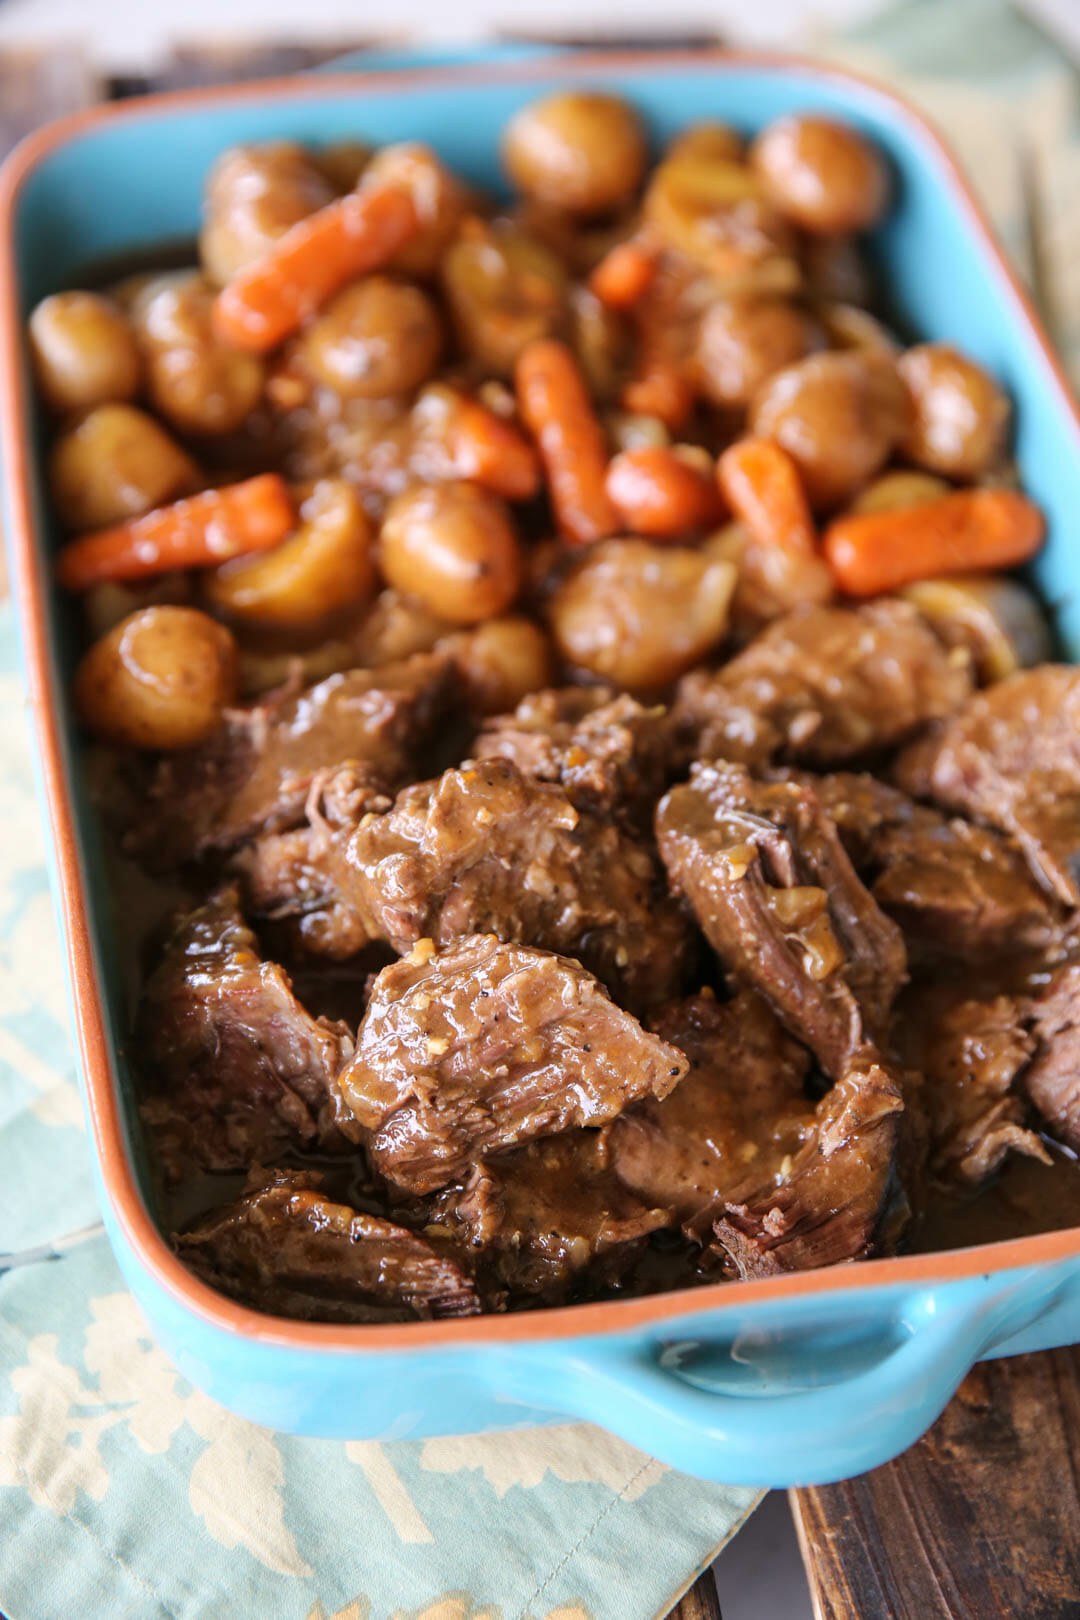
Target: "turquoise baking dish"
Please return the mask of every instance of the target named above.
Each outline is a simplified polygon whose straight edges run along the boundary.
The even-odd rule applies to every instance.
[[[609,86],[632,97],[660,139],[694,118],[719,117],[751,130],[789,109],[824,108],[861,124],[888,153],[896,173],[896,207],[874,240],[902,327],[926,337],[954,339],[1005,380],[1017,405],[1017,451],[1026,485],[1048,514],[1051,538],[1035,569],[1069,657],[1080,651],[1080,420],[1048,343],[954,165],[926,124],[887,91],[835,71],[797,61],[704,53],[611,53],[416,65],[150,98],[97,109],[52,126],[21,146],[0,178],[0,422],[4,507],[40,768],[102,1206],[119,1263],[161,1343],[184,1374],[224,1404],[262,1424],[313,1435],[384,1439],[503,1429],[580,1417],[603,1425],[672,1466],[719,1480],[770,1487],[836,1480],[883,1462],[919,1437],[976,1359],[1080,1340],[1080,1228],[954,1252],[889,1259],[766,1280],[505,1317],[347,1328],[282,1321],[246,1310],[204,1287],[179,1264],[156,1227],[123,1049],[123,1013],[101,874],[99,837],[79,779],[65,694],[73,637],[45,570],[53,537],[41,487],[40,440],[26,374],[20,323],[36,299],[75,280],[83,263],[193,234],[204,170],[223,147],[243,139],[423,138],[474,181],[494,187],[497,130],[524,100],[572,81]]]

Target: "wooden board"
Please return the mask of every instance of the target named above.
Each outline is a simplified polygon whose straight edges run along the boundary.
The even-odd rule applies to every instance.
[[[982,1363],[972,1371],[947,1409],[925,1438],[894,1462],[843,1484],[790,1493],[818,1620],[1076,1620],[1080,1615],[1080,1348]]]

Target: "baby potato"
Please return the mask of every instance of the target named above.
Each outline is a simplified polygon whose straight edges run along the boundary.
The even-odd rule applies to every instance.
[[[1009,429],[1011,409],[1007,395],[983,368],[946,343],[925,343],[909,349],[897,362],[898,372],[907,389],[912,408],[909,427],[900,447],[905,456],[928,471],[967,482],[980,478],[1002,458]]]
[[[521,552],[508,507],[501,499],[471,482],[452,482],[443,484],[417,484],[397,495],[386,509],[380,536],[380,566],[387,583],[397,590],[415,597],[437,614],[456,624],[471,624],[505,612],[521,587],[523,567]]]
[[[880,470],[899,441],[907,424],[908,402],[891,357],[873,350],[816,353],[774,375],[756,397],[751,412],[751,430],[755,436],[774,439],[794,457],[814,509],[826,510],[849,501],[862,486]]]
[[[768,291],[784,291],[798,283],[799,272],[792,255],[794,237],[790,228],[767,197],[759,177],[743,163],[696,156],[667,159],[654,170],[644,197],[644,217],[665,246],[686,256],[723,281],[738,279],[750,275],[759,276],[766,264],[771,268]],[[784,272],[774,283],[777,268]]]
[[[219,725],[224,708],[236,698],[237,650],[231,632],[207,615],[192,608],[165,605],[146,608],[128,616],[90,647],[77,668],[74,681],[74,702],[81,721],[100,739],[116,746],[160,750],[186,749],[206,739]]]
[[[354,637],[355,654],[354,662],[360,666],[373,668],[406,659],[415,653],[431,651],[451,630],[449,623],[416,599],[391,589],[382,589],[376,598]]]
[[[850,510],[855,513],[869,513],[901,510],[938,500],[951,492],[951,486],[946,481],[931,474],[903,469],[898,469],[884,474],[866,487],[852,503]]]
[[[386,146],[377,151],[364,171],[364,182],[394,185],[406,191],[412,200],[420,222],[420,230],[389,260],[389,267],[405,275],[429,277],[436,274],[447,246],[458,230],[468,202],[464,186],[429,147],[417,142],[402,142]]]
[[[331,143],[312,154],[312,160],[336,192],[343,194],[355,189],[372,158],[374,149],[365,143],[357,141],[343,141]]]
[[[508,377],[522,348],[531,340],[554,335],[565,317],[569,281],[563,264],[551,250],[504,220],[461,235],[448,249],[441,267],[443,289],[465,353],[488,371]]]
[[[49,296],[38,304],[28,320],[29,340],[37,382],[48,404],[58,412],[84,410],[107,402],[128,400],[138,392],[141,372],[140,356],[130,324],[120,306],[108,298],[92,292],[72,291]]]
[[[335,190],[312,156],[294,141],[274,141],[253,145],[236,146],[223,153],[210,171],[205,191],[205,222],[200,238],[200,260],[210,281],[223,286],[241,269],[263,256],[276,240],[300,220],[333,200]]]
[[[419,287],[381,275],[371,275],[354,282],[337,295],[298,340],[296,355],[303,368],[343,398],[381,398],[409,393],[434,372],[442,350],[443,336],[440,318],[430,298]]]
[[[207,600],[230,619],[254,625],[291,630],[319,624],[346,609],[356,606],[374,594],[376,580],[371,523],[353,487],[339,478],[317,482],[300,506],[300,524],[291,536],[270,552],[225,563],[205,576],[204,589]]]
[[[622,98],[598,92],[565,91],[544,98],[522,108],[507,124],[502,141],[502,160],[513,184],[531,200],[581,216],[605,214],[630,202],[644,174],[647,152],[645,133],[638,113]]]
[[[48,473],[51,494],[63,523],[73,531],[91,530],[126,521],[199,486],[201,476],[194,462],[152,417],[130,405],[116,403],[98,406],[56,440],[50,455]]]
[[[895,357],[899,356],[900,346],[894,335],[877,317],[858,305],[842,303],[819,303],[815,312],[831,347],[856,350],[871,350]]]
[[[1052,658],[1053,643],[1047,621],[1035,596],[1025,585],[1010,577],[988,574],[971,574],[922,580],[898,592],[918,609],[948,645],[969,649],[981,682],[991,683]]]
[[[551,685],[554,679],[554,660],[551,645],[543,629],[530,619],[520,616],[505,616],[491,619],[472,630],[461,633],[445,644],[454,654],[468,706],[477,714],[497,714],[510,711],[529,693]]]
[[[874,145],[850,126],[814,115],[790,115],[773,121],[753,142],[749,161],[775,206],[804,230],[826,234],[850,233],[867,229],[882,215],[888,200],[889,185],[885,161]]]
[[[630,692],[648,693],[670,683],[700,660],[721,640],[726,630],[737,571],[733,562],[712,558],[704,551],[631,539],[614,539],[595,544],[554,591],[547,610],[557,649],[565,660]]]
[[[228,434],[240,428],[260,400],[264,379],[264,367],[260,357],[228,347],[215,336],[212,318],[215,290],[199,271],[165,274],[147,284],[132,304],[132,320],[146,358],[150,399],[159,412],[184,433],[213,436]]]
[[[824,336],[816,320],[790,300],[775,298],[743,298],[715,302],[706,310],[698,330],[695,371],[700,388],[709,400],[720,406],[746,407],[769,377],[824,345]]]
[[[704,121],[686,127],[673,139],[664,152],[664,162],[669,160],[736,162],[741,161],[744,155],[744,140],[733,127],[717,121]]]

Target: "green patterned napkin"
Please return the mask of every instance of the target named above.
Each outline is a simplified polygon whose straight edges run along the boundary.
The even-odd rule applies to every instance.
[[[178,1376],[151,1340],[112,1260],[97,1219],[34,792],[10,610],[0,607],[0,1252],[0,1414],[0,1610],[14,1620],[473,1620],[646,1620],[662,1615],[753,1509],[759,1495],[682,1476],[584,1424],[419,1442],[345,1444],[280,1436],[232,1416]],[[911,0],[822,53],[893,79],[927,109],[957,147],[1019,262],[1038,278],[1068,357],[1080,360],[1080,278],[1065,277],[1080,224],[1074,75],[1040,34],[996,0]]]

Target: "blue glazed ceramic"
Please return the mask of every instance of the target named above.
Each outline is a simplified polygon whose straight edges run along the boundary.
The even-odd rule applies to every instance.
[[[571,79],[615,88],[632,97],[660,141],[689,121],[714,116],[751,131],[787,110],[821,108],[856,122],[886,150],[895,171],[896,206],[873,240],[903,330],[959,343],[1005,381],[1017,405],[1017,452],[1026,486],[1048,514],[1051,538],[1034,571],[1071,657],[1080,649],[1080,428],[1058,368],[949,159],[917,116],[883,91],[847,76],[794,62],[703,53],[536,57],[517,51],[513,60],[466,65],[443,56],[418,67],[381,59],[382,71],[154,98],[85,114],[32,138],[6,166],[0,204],[0,401],[6,517],[55,866],[103,1211],[117,1257],[159,1340],[184,1373],[222,1403],[263,1424],[314,1435],[385,1439],[505,1428],[577,1417],[600,1423],[673,1466],[721,1481],[770,1486],[830,1481],[887,1461],[932,1423],[975,1359],[1080,1340],[1080,1229],[948,1254],[894,1259],[746,1284],[501,1318],[351,1329],[282,1322],[242,1309],[202,1286],[176,1262],[153,1223],[151,1195],[121,1049],[124,1018],[100,873],[100,843],[76,774],[64,692],[72,648],[63,607],[50,590],[42,561],[54,542],[40,487],[40,445],[21,347],[20,320],[40,296],[75,282],[84,263],[194,234],[204,173],[221,149],[239,140],[425,139],[474,182],[498,187],[497,135],[520,104]]]

